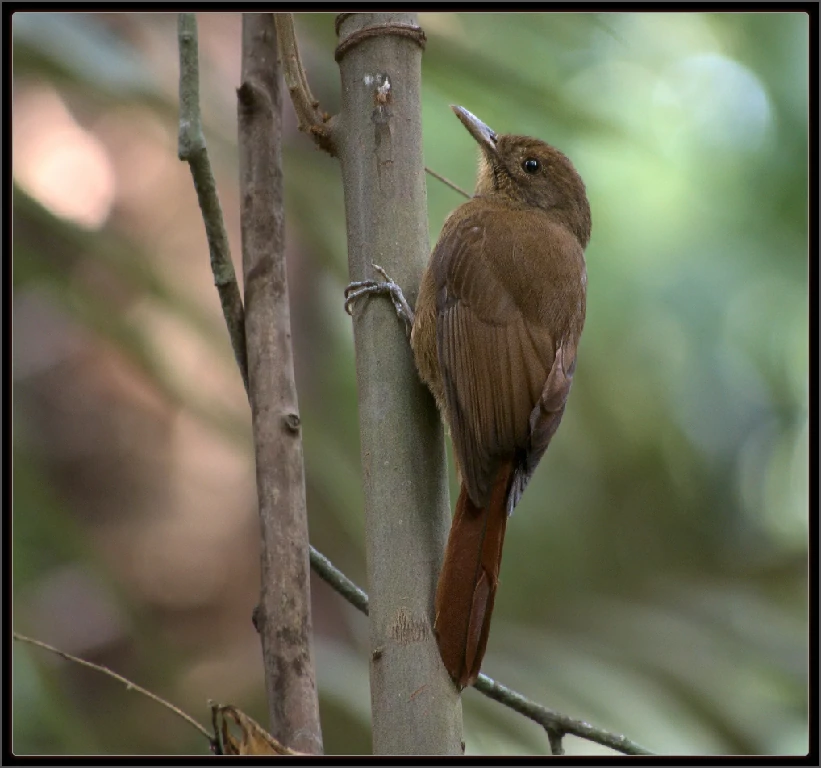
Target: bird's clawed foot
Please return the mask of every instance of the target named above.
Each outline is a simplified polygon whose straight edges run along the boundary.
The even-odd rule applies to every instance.
[[[408,330],[413,326],[414,314],[401,289],[387,274],[383,268],[376,264],[372,264],[373,268],[383,277],[384,281],[368,280],[351,282],[345,289],[345,301],[344,306],[347,313],[352,315],[352,304],[361,297],[369,295],[388,295],[393,303],[397,316],[405,322]]]

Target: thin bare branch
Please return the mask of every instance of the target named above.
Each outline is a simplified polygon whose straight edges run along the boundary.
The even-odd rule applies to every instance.
[[[207,729],[192,717],[171,703],[104,666],[99,665],[80,658],[40,641],[13,631],[12,635],[14,640],[41,648],[59,656],[69,661],[94,670],[112,678],[125,685],[127,690],[132,690],[145,696],[169,710],[202,733],[208,739],[209,743],[214,744],[214,738]]]
[[[311,546],[310,551],[310,560],[311,566],[316,573],[348,602],[367,616],[369,611],[368,602],[368,595],[343,573],[334,567],[327,557]]]
[[[472,195],[462,188],[457,185],[453,182],[429,168],[430,167],[425,166],[425,171],[430,175],[468,199],[472,197]]]
[[[257,616],[262,645],[271,734],[288,747],[313,754],[323,753],[314,665],[310,598],[309,547],[301,431],[294,374],[285,254],[281,139],[282,101],[276,31],[272,13],[244,13],[242,21],[242,63],[238,102],[240,209],[249,379],[261,536],[261,596]]]
[[[312,94],[301,59],[294,28],[293,14],[289,13],[274,13],[280,55],[285,83],[288,89],[297,116],[299,130],[308,133],[318,146],[333,157],[338,156],[333,134],[333,118],[320,109],[318,100]]]
[[[178,145],[178,157],[189,164],[205,228],[209,249],[211,266],[234,353],[246,391],[248,386],[247,359],[243,305],[231,257],[228,238],[203,131],[199,95],[198,39],[196,18],[194,13],[178,13],[178,33],[180,72],[179,86],[180,114]]]
[[[371,302],[355,315],[354,330],[368,578],[373,591],[369,614],[370,653],[379,653],[370,666],[373,754],[462,755],[462,715],[459,695],[443,666],[432,628],[436,585],[450,522],[444,434],[434,403],[418,378],[403,328],[391,319],[393,311],[389,303]],[[340,68],[342,92],[338,149],[342,168],[350,280],[359,280],[378,261],[401,286],[418,286],[430,252],[421,131],[421,61],[424,36],[414,13],[353,13],[342,20],[335,56]]]
[[[535,721],[547,729],[558,733],[571,734],[629,755],[650,755],[654,754],[624,736],[611,733],[580,720],[574,719],[531,701],[520,694],[504,686],[485,675],[480,675],[475,685],[476,690]]]

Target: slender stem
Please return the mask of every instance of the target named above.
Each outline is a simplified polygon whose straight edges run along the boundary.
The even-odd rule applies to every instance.
[[[145,696],[169,710],[199,731],[213,744],[213,737],[205,727],[188,714],[164,699],[104,666],[99,665],[80,658],[40,641],[13,631],[13,640],[39,647],[74,663],[94,670],[110,677],[125,685],[128,690],[132,690]]]
[[[310,601],[310,565],[302,441],[294,369],[285,252],[281,139],[282,135],[282,98],[275,22],[271,13],[244,13],[242,23],[242,62],[238,104],[240,216],[249,379],[261,537],[261,594],[257,619],[261,637],[271,733],[279,742],[302,752],[321,754],[323,750],[315,676]]]
[[[611,733],[582,721],[564,715],[532,701],[487,676],[482,674],[475,684],[476,690],[538,723],[550,731],[574,735],[629,755],[651,755],[654,754],[624,736]]]
[[[371,705],[374,754],[462,755],[462,714],[459,694],[443,667],[433,631],[435,590],[450,521],[444,435],[435,404],[419,380],[403,328],[388,318],[394,311],[388,302],[371,302],[358,313],[353,324],[358,390],[368,580],[373,592],[369,610]],[[380,263],[400,286],[418,287],[429,253],[421,122],[421,48],[416,39],[403,34],[418,27],[415,14],[409,13],[354,13],[340,23],[337,52],[342,84],[339,149],[345,201],[349,273],[353,280],[368,272],[373,263]],[[415,290],[407,298],[415,301]]]
[[[292,103],[297,117],[299,130],[310,134],[317,145],[333,157],[338,156],[333,134],[333,118],[321,110],[311,91],[301,59],[294,28],[293,13],[274,13],[281,62],[284,80],[290,94]]]
[[[178,31],[180,74],[179,84],[180,116],[178,142],[178,157],[189,164],[205,228],[209,249],[211,266],[235,357],[246,391],[248,386],[247,359],[243,305],[230,253],[230,248],[214,177],[203,133],[199,94],[198,40],[196,18],[194,13],[179,13],[178,18]]]
[[[358,610],[367,616],[369,611],[368,595],[343,573],[334,567],[328,558],[311,546],[310,551],[310,560],[311,566],[315,572],[347,601]]]
[[[446,185],[447,186],[456,191],[466,198],[470,199],[472,195],[462,188],[457,185],[453,182],[429,168],[430,167],[425,166],[425,171],[430,175]]]

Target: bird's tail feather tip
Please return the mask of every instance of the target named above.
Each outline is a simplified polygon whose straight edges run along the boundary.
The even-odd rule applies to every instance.
[[[460,690],[473,684],[478,677],[488,640],[491,616],[495,599],[508,511],[508,496],[512,474],[512,464],[505,464],[497,473],[489,502],[483,509],[474,505],[463,485],[459,496],[437,588],[434,630],[443,662],[450,676]]]

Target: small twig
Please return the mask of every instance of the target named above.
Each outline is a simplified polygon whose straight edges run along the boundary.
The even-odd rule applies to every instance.
[[[25,643],[42,648],[67,660],[92,669],[116,680],[125,685],[128,690],[136,691],[166,708],[184,720],[199,731],[213,744],[214,738],[199,722],[177,707],[153,693],[105,667],[85,660],[58,649],[43,642],[23,635],[13,631],[13,639]]]
[[[583,721],[571,718],[534,702],[481,673],[474,686],[478,691],[538,723],[550,731],[571,734],[629,755],[650,755],[654,754],[627,738],[593,726]]]
[[[565,754],[563,743],[563,732],[551,727],[546,727],[545,729],[547,733],[552,755],[555,756],[560,756]]]
[[[439,174],[426,166],[425,170],[427,173],[462,195],[466,198],[470,199],[472,195],[445,177]]]
[[[547,731],[553,754],[562,754],[561,737],[567,733],[607,747],[627,755],[650,755],[654,754],[624,736],[615,734],[554,711],[528,699],[481,673],[474,686],[477,691],[542,725]],[[334,567],[326,557],[311,546],[310,559],[312,568],[328,584],[358,610],[367,615],[369,602],[368,595],[343,573]]]
[[[333,118],[320,109],[318,100],[312,94],[301,59],[295,32],[293,13],[274,13],[280,57],[284,80],[289,92],[297,117],[299,130],[310,134],[317,145],[333,157],[337,156],[333,133]]]
[[[369,611],[369,602],[368,595],[343,573],[333,566],[327,558],[311,545],[310,550],[310,560],[311,566],[316,573],[348,602],[367,616]]]
[[[246,391],[248,383],[244,314],[241,296],[230,254],[230,247],[203,132],[199,96],[198,40],[196,18],[194,13],[178,13],[178,31],[180,74],[179,85],[180,115],[178,145],[178,157],[189,165],[203,218],[209,249],[211,266],[234,353]]]

